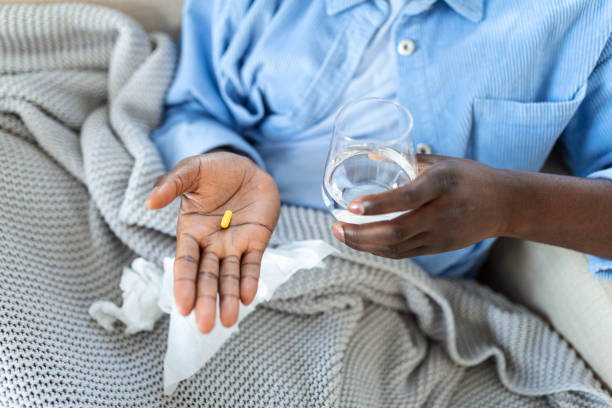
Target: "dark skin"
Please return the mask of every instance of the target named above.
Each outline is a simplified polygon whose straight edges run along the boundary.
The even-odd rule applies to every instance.
[[[430,155],[420,155],[419,160],[419,176],[412,182],[400,188],[376,195],[360,197],[349,204],[349,210],[357,214],[370,215],[407,210],[411,212],[389,221],[358,225],[337,222],[331,227],[336,238],[355,249],[390,258],[406,258],[460,249],[487,238],[504,236],[536,241],[565,247],[612,259],[612,183],[608,180],[583,178],[498,169],[471,160]],[[186,316],[195,308],[197,325],[202,332],[208,333],[214,326],[218,292],[222,325],[231,326],[237,321],[239,299],[245,305],[252,301],[256,293],[261,257],[278,220],[280,205],[277,187],[272,178],[247,158],[228,152],[212,152],[183,160],[161,179],[147,201],[148,208],[155,209],[164,207],[181,195],[181,209],[177,226],[177,250],[175,264],[175,298],[179,311]],[[230,228],[224,231],[219,228],[220,219],[227,208],[234,212]]]
[[[429,155],[418,156],[420,173],[415,181],[397,189],[376,195],[360,197],[349,204],[349,211],[358,214],[372,215],[398,211],[413,210],[391,221],[357,225],[336,222],[332,227],[335,237],[354,249],[392,258],[405,258],[458,250],[490,237],[511,237],[541,242],[577,250],[606,258],[612,257],[612,181],[601,179],[591,179],[493,168],[471,160]]]
[[[189,157],[183,160],[157,182],[146,203],[148,209],[158,209],[166,206],[181,195],[181,204],[177,226],[177,246],[174,267],[174,296],[179,312],[186,316],[195,308],[197,326],[201,332],[208,333],[213,329],[216,318],[217,294],[219,295],[220,319],[223,325],[229,327],[237,322],[239,301],[246,305],[250,304],[255,296],[258,284],[261,259],[279,217],[280,202],[277,188],[274,179],[247,158],[230,152],[216,151],[207,154]],[[233,212],[230,225],[226,230],[220,227],[221,219],[228,208]]]

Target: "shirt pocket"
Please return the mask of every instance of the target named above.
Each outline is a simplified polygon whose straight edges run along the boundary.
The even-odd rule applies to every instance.
[[[529,103],[498,99],[476,98],[473,103],[472,156],[475,160],[497,168],[516,169],[531,171],[538,171],[543,165],[559,137],[577,110],[586,93],[586,86],[582,86],[571,100],[558,102],[537,102]]]

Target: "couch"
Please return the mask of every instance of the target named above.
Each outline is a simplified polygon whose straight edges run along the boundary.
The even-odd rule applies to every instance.
[[[607,347],[612,341],[612,282],[597,280],[589,275],[585,255],[574,251],[533,242],[501,238],[496,244],[485,266],[479,276],[479,280],[512,300],[525,306],[542,316],[575,348],[608,388],[612,389],[612,355]],[[159,0],[82,0],[111,7],[122,11],[136,19],[149,31],[164,31],[177,40],[180,29],[180,13],[183,1]],[[557,155],[553,154],[543,171],[558,173],[567,173]],[[11,3],[24,2],[19,0],[0,0],[0,3]],[[49,0],[29,0],[28,3],[47,3]]]

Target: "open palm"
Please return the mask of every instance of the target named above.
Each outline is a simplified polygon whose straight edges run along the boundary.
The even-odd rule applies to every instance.
[[[177,307],[182,314],[187,315],[195,308],[197,325],[202,332],[209,332],[214,327],[218,292],[220,301],[220,315],[223,325],[230,326],[236,323],[240,299],[245,306],[252,301],[256,293],[262,256],[278,220],[280,203],[277,187],[272,178],[247,158],[228,152],[214,152],[185,159],[159,180],[146,202],[149,209],[163,208],[181,194],[181,204],[177,227],[177,247],[174,268],[174,294]],[[225,210],[231,210],[233,214],[230,225],[227,229],[222,229],[220,225]]]

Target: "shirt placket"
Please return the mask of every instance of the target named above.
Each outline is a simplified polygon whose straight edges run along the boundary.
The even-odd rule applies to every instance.
[[[427,79],[427,65],[426,40],[422,34],[422,27],[431,6],[426,4],[424,9],[413,15],[405,14],[400,17],[394,29],[394,37],[397,72],[397,93],[399,102],[409,109],[414,118],[413,138],[417,153],[426,154],[435,153],[438,144],[437,135],[430,91]]]

